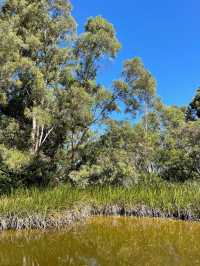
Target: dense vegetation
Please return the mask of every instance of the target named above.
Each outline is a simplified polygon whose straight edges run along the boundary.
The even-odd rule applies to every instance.
[[[120,47],[113,25],[100,16],[89,18],[85,25],[85,31],[77,36],[75,21],[71,14],[71,4],[66,0],[22,0],[8,0],[3,3],[0,12],[0,193],[19,187],[41,186],[54,185],[67,182],[73,185],[85,187],[89,185],[122,185],[127,187],[151,180],[155,181],[160,180],[183,182],[187,180],[198,180],[200,171],[200,88],[188,107],[166,106],[156,94],[156,82],[153,76],[145,67],[140,58],[134,58],[125,60],[120,77],[114,81],[112,87],[108,88],[97,82],[98,71],[104,61],[116,57]],[[124,113],[124,121],[115,120],[115,111]],[[129,121],[125,119],[128,115]]]
[[[17,219],[40,215],[46,217],[53,215],[62,215],[67,210],[74,210],[79,211],[85,208],[91,208],[92,213],[99,214],[114,215],[118,214],[137,215],[141,216],[172,217],[188,220],[187,219],[200,220],[200,210],[199,206],[200,198],[200,185],[196,183],[189,184],[161,183],[157,184],[152,184],[147,186],[144,184],[140,185],[136,185],[130,188],[118,187],[99,187],[99,186],[83,188],[72,187],[68,185],[59,186],[55,188],[49,188],[41,190],[37,188],[18,190],[13,191],[9,196],[3,195],[0,199],[0,211],[1,217],[17,217]]]

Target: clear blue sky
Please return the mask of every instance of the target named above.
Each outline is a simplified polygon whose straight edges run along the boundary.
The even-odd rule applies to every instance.
[[[158,93],[166,104],[170,104],[185,105],[189,103],[194,95],[196,89],[200,84],[200,4],[199,0],[137,0],[71,0],[74,7],[73,14],[79,26],[79,32],[81,32],[87,18],[91,16],[101,15],[111,22],[116,28],[118,38],[122,44],[122,48],[115,61],[105,63],[100,73],[99,80],[107,86],[111,86],[113,80],[119,77],[122,69],[123,60],[136,56],[140,56],[146,66],[156,78],[158,86]]]

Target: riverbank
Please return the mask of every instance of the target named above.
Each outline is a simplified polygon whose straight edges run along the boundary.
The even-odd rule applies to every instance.
[[[1,196],[0,201],[0,230],[13,229],[17,230],[24,229],[43,229],[64,227],[93,215],[120,215],[144,217],[152,217],[173,218],[185,220],[200,220],[200,185],[196,183],[188,184],[162,184],[138,185],[128,189],[120,187],[116,188],[106,187],[92,187],[84,189],[77,188],[73,188],[69,186],[61,186],[53,189],[49,188],[45,190],[34,189],[28,190],[19,190],[14,192],[7,196]]]

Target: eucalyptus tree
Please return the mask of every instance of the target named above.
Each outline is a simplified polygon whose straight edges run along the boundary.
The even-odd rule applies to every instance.
[[[69,1],[61,0],[49,1],[45,0],[37,1],[27,1],[7,0],[3,5],[0,12],[0,35],[1,39],[0,46],[0,96],[1,100],[0,105],[1,133],[1,160],[4,171],[10,171],[15,172],[23,167],[26,167],[38,157],[41,152],[44,156],[47,163],[50,159],[48,155],[44,153],[44,148],[47,141],[51,136],[56,126],[57,122],[55,118],[56,106],[55,92],[59,89],[59,80],[64,68],[69,64],[69,58],[71,58],[71,49],[69,44],[75,35],[76,24],[71,15],[71,6]],[[60,48],[61,43],[65,43],[67,48]],[[14,140],[12,136],[14,133]]]
[[[136,58],[131,59],[125,61],[122,74],[122,79],[115,81],[114,86],[117,92],[119,97],[124,103],[126,107],[124,111],[130,113],[134,118],[139,112],[139,114],[143,113],[144,123],[144,133],[145,133],[144,137],[143,142],[145,149],[145,153],[144,158],[146,161],[146,167],[143,168],[148,169],[148,148],[149,142],[148,137],[148,126],[149,128],[148,121],[149,113],[154,102],[156,98],[156,82],[151,74],[145,67],[140,58]]]
[[[65,90],[60,91],[60,96],[59,98],[61,102],[64,100],[65,109],[63,119],[68,122],[66,124],[67,137],[64,143],[67,148],[64,152],[63,163],[66,167],[67,161],[69,164],[69,169],[63,168],[65,172],[69,172],[73,170],[78,170],[81,166],[83,162],[82,157],[87,144],[93,140],[94,133],[92,132],[92,128],[97,127],[105,122],[111,112],[117,109],[116,101],[116,96],[110,91],[96,81],[98,69],[101,65],[101,60],[106,57],[111,58],[115,57],[120,47],[120,44],[116,37],[114,26],[100,16],[89,18],[85,26],[85,31],[77,39],[73,50],[75,65],[75,72],[70,78],[65,75],[62,80],[62,84]]]
[[[135,58],[125,61],[122,74],[122,80],[115,81],[115,86],[118,92],[120,97],[124,102],[126,106],[126,112],[130,112],[134,116],[138,111],[142,111],[144,115],[145,123],[145,128],[146,134],[148,131],[148,114],[155,98],[156,94],[156,82],[151,74],[144,66],[140,58]]]
[[[0,133],[0,147],[1,169],[7,175],[27,183],[48,183],[50,175],[55,176],[57,170],[69,164],[68,169],[75,167],[80,163],[79,152],[91,137],[91,126],[97,122],[103,121],[111,110],[115,109],[114,96],[102,86],[96,83],[97,69],[102,58],[106,56],[114,57],[120,47],[113,26],[101,17],[90,18],[86,24],[84,33],[77,38],[75,21],[71,15],[71,3],[67,0],[42,0],[32,1],[6,0],[0,11]]]

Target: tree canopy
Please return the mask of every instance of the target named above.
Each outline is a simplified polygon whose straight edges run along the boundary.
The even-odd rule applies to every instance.
[[[101,184],[120,185],[133,185],[143,179],[145,175],[156,175],[167,180],[184,181],[188,179],[197,179],[200,171],[199,151],[200,117],[200,89],[188,107],[165,106],[159,98],[156,91],[156,80],[138,56],[124,61],[121,77],[113,81],[113,85],[110,89],[98,82],[98,72],[101,67],[103,60],[116,57],[121,46],[116,34],[114,26],[101,16],[91,17],[87,20],[83,33],[77,35],[77,24],[71,13],[72,9],[71,4],[68,0],[42,0],[32,1],[6,0],[0,10],[0,192],[7,188],[36,185],[41,186],[63,182],[70,182],[75,185]],[[122,112],[131,114],[131,122],[114,120],[113,112]]]

